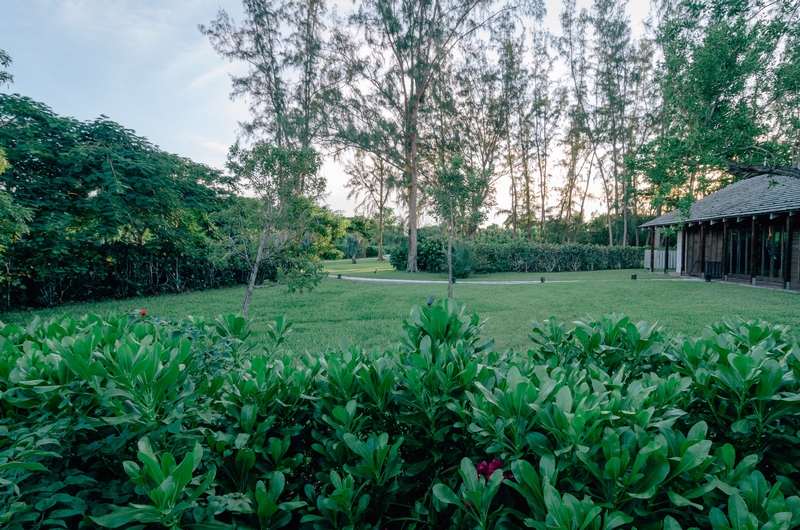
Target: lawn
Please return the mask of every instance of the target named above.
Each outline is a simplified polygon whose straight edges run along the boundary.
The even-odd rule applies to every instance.
[[[707,324],[720,320],[723,315],[738,315],[747,319],[759,318],[800,329],[800,299],[798,294],[715,282],[708,283],[671,278],[639,270],[589,272],[475,275],[454,285],[454,293],[457,300],[487,319],[484,335],[496,338],[496,348],[528,349],[530,320],[553,317],[570,322],[588,315],[599,316],[610,312],[624,313],[633,319],[660,323],[672,331],[698,335]],[[337,279],[336,275],[396,279],[445,280],[445,275],[393,271],[388,263],[365,258],[356,265],[344,260],[325,264],[331,275],[312,292],[288,294],[284,287],[264,287],[256,290],[250,312],[255,339],[280,314],[294,322],[295,332],[287,345],[294,350],[316,352],[339,345],[341,341],[381,348],[396,342],[401,332],[401,323],[412,305],[425,303],[429,296],[446,297],[446,284],[395,284],[365,283]],[[35,312],[45,318],[63,313],[81,314],[90,311],[103,314],[144,309],[152,316],[175,318],[200,315],[213,319],[217,314],[240,311],[245,287],[231,288],[185,294],[71,305]],[[30,312],[0,314],[0,320],[9,323],[23,323],[33,318]],[[537,281],[544,275],[547,283],[504,285],[477,284],[482,281]],[[632,272],[638,274],[638,281],[630,280]]]

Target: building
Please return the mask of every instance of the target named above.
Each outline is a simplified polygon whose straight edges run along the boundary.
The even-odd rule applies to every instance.
[[[674,211],[646,223],[641,227],[651,229],[651,265],[655,244],[655,230],[667,227],[677,227],[677,270],[679,274],[726,280],[743,279],[755,285],[759,283],[777,284],[787,288],[800,285],[800,232],[798,225],[800,218],[800,178],[785,175],[761,174],[735,183],[693,203],[688,218],[679,211]]]

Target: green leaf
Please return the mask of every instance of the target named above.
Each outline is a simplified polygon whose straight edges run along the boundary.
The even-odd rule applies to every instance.
[[[555,403],[558,408],[563,412],[569,413],[572,409],[573,403],[572,393],[568,387],[564,385],[557,393],[555,397]]]
[[[622,512],[617,511],[610,514],[606,515],[605,521],[603,526],[603,530],[612,530],[620,526],[633,522],[634,518]]]
[[[34,462],[8,462],[6,463],[0,464],[0,471],[8,469],[19,469],[31,471],[49,471],[44,465]]]
[[[674,506],[679,507],[683,507],[690,506],[699,510],[703,510],[703,506],[695,503],[684,497],[672,491],[667,491],[667,495]]]
[[[747,530],[747,518],[749,511],[745,502],[739,494],[729,496],[728,505],[728,512],[733,530]]]
[[[665,518],[663,524],[663,530],[682,530],[681,525],[672,517],[668,515]]]
[[[89,517],[92,521],[101,526],[109,528],[119,528],[132,522],[149,523],[159,523],[161,519],[159,511],[154,507],[125,507],[117,509],[106,515]]]
[[[671,478],[680,475],[685,472],[700,466],[705,460],[708,457],[712,444],[711,440],[702,440],[688,448],[682,456],[680,461],[674,472],[672,473]]]
[[[459,505],[459,499],[451,489],[447,486],[443,484],[436,484],[433,488],[433,492],[436,497],[442,502],[448,504]]]

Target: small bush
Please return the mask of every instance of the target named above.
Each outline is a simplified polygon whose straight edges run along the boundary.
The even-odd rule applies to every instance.
[[[417,261],[419,270],[423,272],[440,272],[446,269],[446,255],[443,248],[441,238],[433,236],[418,234]],[[406,270],[408,259],[408,240],[406,239],[391,253],[390,262],[393,268],[397,270]]]
[[[342,251],[346,257],[350,259],[354,263],[356,263],[357,259],[363,257],[365,248],[363,236],[358,232],[347,233],[342,243]]]
[[[452,254],[453,272],[453,277],[460,279],[468,278],[472,273],[475,266],[475,256],[472,247],[469,245],[458,243],[453,246]]]
[[[405,240],[390,252],[390,265],[396,270],[404,271],[406,269],[408,261],[408,242]]]

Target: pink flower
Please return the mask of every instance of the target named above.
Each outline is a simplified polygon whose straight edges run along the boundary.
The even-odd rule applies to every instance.
[[[489,470],[489,464],[485,461],[481,461],[476,467],[477,474],[481,477],[489,479],[487,478],[492,474]]]
[[[491,463],[487,463],[486,461],[482,461],[476,466],[476,470],[479,477],[482,477],[488,481],[491,475],[497,470],[503,468],[502,462],[497,459],[493,459]],[[514,479],[511,470],[502,472],[504,479],[510,480]]]
[[[489,464],[488,469],[488,476],[491,476],[492,473],[498,469],[502,468],[502,462],[496,459],[495,459]]]

